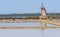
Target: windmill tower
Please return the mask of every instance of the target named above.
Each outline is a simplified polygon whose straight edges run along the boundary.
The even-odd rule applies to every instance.
[[[43,18],[47,18],[46,10],[42,1],[41,8],[41,13]]]

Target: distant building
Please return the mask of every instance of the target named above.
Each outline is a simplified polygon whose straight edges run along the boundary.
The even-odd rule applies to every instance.
[[[42,2],[41,9],[41,13],[43,18],[47,18],[46,10]]]

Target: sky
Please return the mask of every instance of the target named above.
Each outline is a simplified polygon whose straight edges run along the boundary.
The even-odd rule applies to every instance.
[[[0,14],[11,13],[37,13],[41,12],[41,6],[42,0],[0,0]],[[54,13],[59,12],[60,14],[60,0],[43,0],[44,5],[48,13],[51,13],[56,12]]]

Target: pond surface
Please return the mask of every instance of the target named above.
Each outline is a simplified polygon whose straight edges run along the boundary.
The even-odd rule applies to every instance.
[[[39,29],[25,29],[13,30],[6,30],[0,29],[0,36],[3,37],[60,37],[60,28],[56,28],[52,29],[47,29],[43,30]],[[28,22],[24,23],[20,22],[22,23],[0,23],[0,26],[41,26],[41,23],[40,22],[36,22],[26,23]],[[52,24],[47,24],[48,26],[52,26]]]

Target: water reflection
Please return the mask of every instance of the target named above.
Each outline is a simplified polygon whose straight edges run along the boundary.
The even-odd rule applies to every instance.
[[[0,36],[3,37],[60,37],[60,29],[58,28],[54,28],[56,29],[47,29],[43,30],[43,32],[42,34],[41,29],[36,30],[34,29],[26,29],[14,30],[0,30]]]
[[[0,36],[3,37],[60,37],[60,28],[55,28],[51,29],[53,28],[50,29],[46,28],[45,30],[39,29],[25,29],[13,30],[5,30],[1,29],[0,32]],[[0,26],[41,26],[41,23],[40,22],[37,22],[33,23],[0,23]],[[48,26],[52,24],[47,24]]]
[[[60,28],[56,28],[52,29],[45,29],[44,32],[44,37],[60,37]]]
[[[20,22],[22,23],[0,23],[0,26],[41,26],[41,23],[39,22],[35,22],[27,23],[29,22],[24,23]]]

